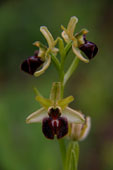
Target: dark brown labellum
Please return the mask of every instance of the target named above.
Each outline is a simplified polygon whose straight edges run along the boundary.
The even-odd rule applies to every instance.
[[[31,56],[25,60],[23,62],[21,65],[21,69],[25,72],[30,74],[33,75],[36,70],[43,64],[43,62],[39,56],[38,58],[38,51],[35,51],[34,56]]]
[[[60,116],[60,112],[58,108],[54,109],[53,107],[50,111],[49,117],[44,118],[42,124],[42,130],[45,136],[46,137],[50,139],[54,139],[55,134],[56,135],[58,139],[59,139],[65,136],[68,132],[68,123],[67,118],[63,117]]]
[[[81,45],[80,45],[79,49],[83,51],[89,59],[95,58],[94,57],[97,53],[98,52],[98,48],[97,47],[95,43],[94,45],[94,43],[87,40],[86,39],[84,35],[84,39],[85,43]]]

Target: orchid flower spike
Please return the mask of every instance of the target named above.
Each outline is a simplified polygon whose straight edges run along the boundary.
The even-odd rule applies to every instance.
[[[62,30],[63,30],[62,34],[61,34],[66,43],[72,42],[72,49],[74,54],[82,61],[86,63],[88,63],[90,59],[91,59],[97,54],[98,50],[97,45],[93,43],[86,40],[85,36],[88,32],[88,30],[87,29],[83,29],[78,33],[74,34],[74,31],[76,27],[77,21],[78,23],[78,18],[74,16],[72,17],[71,17],[67,27],[66,29],[64,26],[61,26]],[[81,53],[82,50],[86,55],[88,58],[87,60]]]
[[[74,100],[73,96],[69,96],[63,99],[61,99],[61,83],[59,82],[54,82],[51,89],[50,98],[48,99],[44,98],[36,89],[37,94],[36,99],[42,106],[41,108],[33,113],[27,117],[26,122],[29,123],[36,123],[41,122],[42,124],[42,129],[44,136],[50,139],[54,139],[55,134],[56,135],[58,140],[68,134],[69,126],[70,123],[80,124],[84,124],[85,120],[84,115],[79,112],[68,107],[69,103],[73,101]]]
[[[38,52],[33,55],[35,56],[32,56],[25,60],[24,61],[21,65],[21,69],[26,72],[37,77],[38,76],[39,76],[45,72],[45,71],[49,66],[51,62],[51,55],[56,55],[59,50],[56,47],[55,49],[56,42],[53,38],[53,37],[47,28],[48,27],[42,26],[41,25],[40,30],[41,32],[47,41],[48,45],[49,46],[45,46],[45,45],[38,41],[37,41],[32,44],[39,48]]]

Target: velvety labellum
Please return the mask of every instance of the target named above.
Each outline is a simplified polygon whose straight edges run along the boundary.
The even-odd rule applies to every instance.
[[[91,42],[87,40],[86,39],[84,35],[84,39],[85,43],[81,45],[80,45],[79,49],[83,51],[89,59],[95,58],[93,57],[96,55],[98,51],[98,49],[95,43]]]
[[[38,58],[38,51],[37,53],[36,51],[34,56],[31,56],[25,60],[23,62],[21,65],[21,69],[26,72],[32,75],[33,75],[36,70],[43,64],[43,62],[39,56]]]
[[[57,139],[59,139],[65,136],[68,132],[68,123],[67,118],[60,116],[60,113],[58,109],[51,109],[51,111],[49,113],[49,117],[45,117],[43,120],[42,125],[42,130],[45,136],[46,137],[50,139],[54,139],[55,134],[57,137]]]

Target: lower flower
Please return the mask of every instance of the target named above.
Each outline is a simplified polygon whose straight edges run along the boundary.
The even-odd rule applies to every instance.
[[[54,136],[57,136],[57,139],[59,139],[63,137],[68,134],[69,124],[71,123],[80,124],[84,124],[85,120],[84,115],[79,112],[68,107],[68,104],[73,101],[73,97],[71,96],[61,99],[61,83],[59,82],[55,83],[53,83],[52,89],[50,95],[50,99],[45,99],[37,90],[37,94],[36,99],[42,106],[42,108],[33,113],[27,117],[26,122],[29,123],[34,123],[41,122],[42,124],[42,131],[45,136],[46,137],[50,139],[54,139]]]

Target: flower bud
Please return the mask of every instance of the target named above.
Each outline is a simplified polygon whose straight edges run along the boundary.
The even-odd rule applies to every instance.
[[[34,54],[34,56],[31,56],[25,60],[23,62],[21,65],[21,69],[25,72],[31,74],[32,76],[37,69],[38,68],[45,62],[43,61],[42,61],[41,57],[38,56],[38,51],[35,51]]]
[[[74,140],[80,140],[80,141],[85,139],[87,136],[90,130],[91,125],[91,121],[90,117],[86,117],[85,123],[83,124],[79,124],[71,123],[69,133],[69,137]]]

